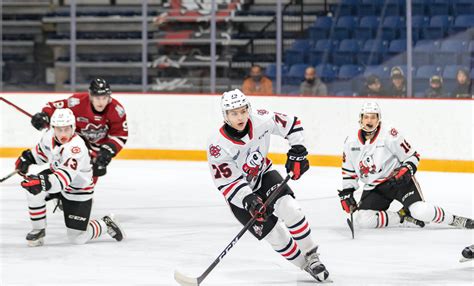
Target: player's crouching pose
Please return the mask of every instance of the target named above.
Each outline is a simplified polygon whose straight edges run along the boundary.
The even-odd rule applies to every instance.
[[[252,216],[257,217],[257,221],[250,229],[251,233],[259,240],[264,239],[269,242],[273,249],[293,264],[307,272],[319,281],[327,280],[329,273],[319,259],[318,246],[311,236],[311,230],[303,212],[295,199],[293,192],[287,185],[274,204],[263,210],[264,202],[283,180],[281,176],[276,170],[272,170],[272,162],[266,157],[270,144],[270,138],[272,134],[286,138],[291,145],[286,166],[288,172],[293,171],[292,179],[297,180],[309,167],[309,163],[306,158],[307,152],[304,146],[303,128],[298,118],[292,116],[260,110],[256,113],[252,113],[250,103],[246,97],[239,89],[223,93],[221,105],[225,123],[220,129],[210,140],[208,147],[208,161],[214,182],[219,191],[223,194],[236,218],[244,225],[250,220]]]
[[[414,177],[420,160],[419,155],[399,132],[397,129],[382,124],[380,107],[374,101],[363,104],[359,118],[360,128],[357,133],[346,138],[343,155],[342,174],[343,190],[339,192],[343,209],[347,212],[357,209],[356,220],[359,226],[369,228],[381,228],[408,222],[424,227],[424,222],[431,222],[463,228],[474,228],[474,222],[470,219],[454,215],[440,207],[424,201],[418,184]],[[363,192],[358,207],[353,195],[354,191],[359,187],[358,180],[364,183]],[[387,211],[393,200],[399,201],[404,207],[398,212]]]
[[[64,218],[67,229],[67,234],[70,241],[75,244],[83,244],[91,240],[98,239],[105,231],[115,240],[120,241],[124,238],[124,234],[112,216],[105,216],[101,219],[89,220],[90,216],[94,189],[91,160],[87,147],[83,139],[75,134],[75,117],[70,109],[56,109],[51,118],[51,129],[46,132],[35,148],[23,151],[22,155],[17,160],[15,165],[20,174],[25,176],[25,180],[20,184],[26,191],[30,218],[33,230],[27,234],[26,239],[30,246],[41,246],[44,242],[46,223],[46,205],[45,196],[54,194],[59,197],[63,205]],[[36,175],[26,175],[31,164],[45,164],[49,162],[49,168]]]

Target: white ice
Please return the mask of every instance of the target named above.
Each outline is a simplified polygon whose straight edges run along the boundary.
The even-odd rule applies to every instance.
[[[225,247],[241,228],[230,212],[223,198],[214,187],[206,162],[132,161],[114,160],[109,168],[109,172],[97,185],[92,216],[98,218],[113,211],[128,235],[120,244],[105,236],[98,241],[79,246],[70,245],[67,240],[62,213],[51,214],[52,206],[48,206],[48,229],[44,247],[32,248],[27,247],[25,236],[30,229],[25,195],[19,186],[20,178],[15,176],[0,185],[0,285],[177,285],[173,278],[175,268],[194,276],[200,275]],[[312,233],[320,245],[321,260],[326,264],[335,285],[474,285],[474,262],[458,263],[462,249],[474,242],[473,231],[430,224],[425,229],[399,228],[369,230],[356,228],[354,241],[346,224],[346,215],[341,209],[336,193],[340,180],[340,169],[314,167],[298,181],[290,183],[312,226]],[[311,278],[278,255],[264,242],[259,242],[250,235],[244,236],[201,285],[313,285]],[[419,172],[418,177],[426,200],[435,203],[456,214],[470,217],[474,215],[473,206],[474,174]],[[0,159],[0,177],[9,173],[13,167],[14,159]],[[283,171],[282,166],[276,166],[278,170]]]

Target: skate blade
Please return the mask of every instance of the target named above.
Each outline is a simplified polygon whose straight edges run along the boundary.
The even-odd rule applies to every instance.
[[[316,279],[316,283],[320,284],[333,283],[334,281],[333,280],[328,278],[329,279],[327,279],[323,281],[317,281]]]
[[[26,241],[28,242],[28,246],[31,247],[38,247],[44,245],[44,240],[43,238],[39,238],[41,239],[30,241]]]

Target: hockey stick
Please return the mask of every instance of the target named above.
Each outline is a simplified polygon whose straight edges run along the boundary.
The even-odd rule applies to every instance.
[[[23,109],[19,107],[13,103],[2,97],[0,97],[0,101],[1,100],[10,105],[22,113],[30,117],[31,119],[32,115]]]
[[[200,276],[196,278],[187,276],[175,270],[174,277],[177,282],[181,285],[200,285],[202,282],[208,275],[220,262],[224,257],[232,248],[239,240],[243,235],[255,222],[257,218],[256,217],[252,217],[236,236],[232,240],[225,248],[221,253],[214,261]],[[271,204],[281,192],[289,180],[293,175],[291,171],[278,187],[268,198],[264,203],[265,207]]]
[[[18,170],[16,170],[12,172],[3,178],[0,179],[0,183],[4,181],[18,173]]]
[[[352,235],[352,239],[356,238],[355,237],[354,227],[353,222],[353,212],[358,209],[354,209],[352,206],[350,209],[350,220],[348,217],[346,220],[349,227],[351,231]]]

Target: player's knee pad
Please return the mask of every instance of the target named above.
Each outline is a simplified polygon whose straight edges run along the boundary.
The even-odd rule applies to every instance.
[[[434,205],[421,201],[419,201],[412,204],[408,208],[412,217],[418,220],[425,221],[425,222],[430,221],[433,219],[434,213]]]
[[[274,227],[267,235],[264,239],[269,243],[271,244],[274,249],[278,249],[283,247],[287,244],[290,239],[290,235],[288,231],[281,221],[279,221]]]
[[[356,222],[359,227],[366,228],[372,228],[376,226],[377,224],[377,211],[371,210],[360,210],[356,212],[355,216]]]
[[[70,242],[74,244],[79,245],[84,244],[89,240],[90,236],[87,231],[84,231],[67,228],[67,235]]]
[[[299,204],[293,197],[289,195],[285,195],[277,200],[275,204],[275,215],[283,220],[287,225],[291,225],[300,220],[304,216],[302,212],[301,208]]]

